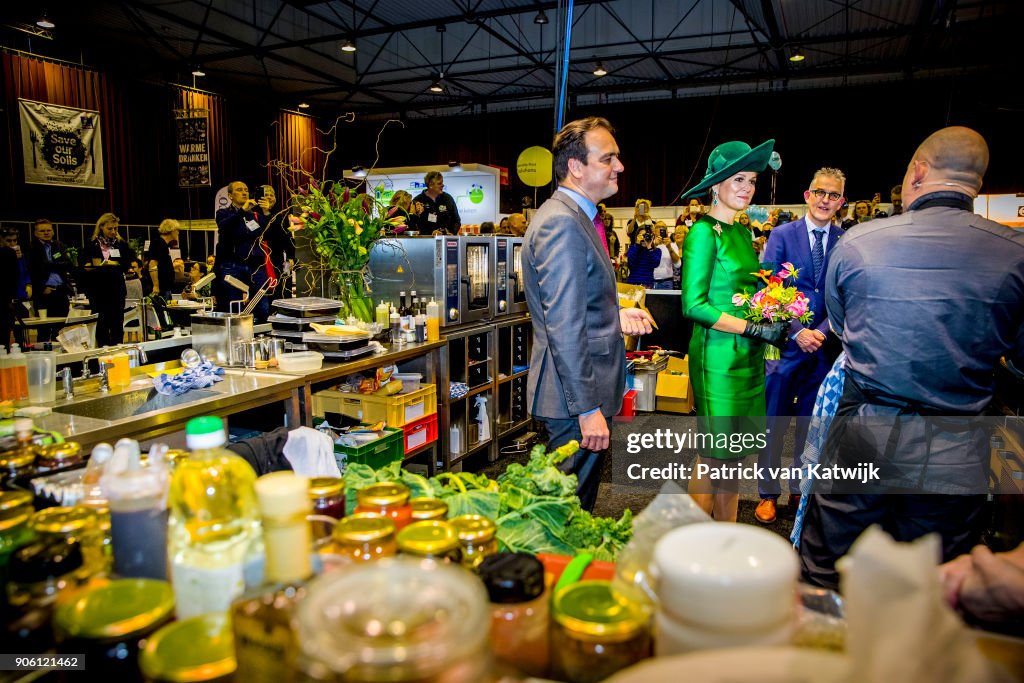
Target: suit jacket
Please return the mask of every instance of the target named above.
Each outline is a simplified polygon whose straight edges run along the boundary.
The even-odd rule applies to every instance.
[[[773,229],[766,244],[762,261],[772,264],[777,271],[783,262],[791,262],[799,271],[794,285],[809,298],[810,310],[814,313],[810,327],[828,336],[829,329],[825,304],[825,276],[831,254],[845,230],[832,225],[828,228],[828,237],[825,249],[825,258],[817,279],[814,278],[810,241],[808,237],[808,227],[805,218],[781,225]],[[793,338],[806,326],[794,319],[790,332],[791,339],[785,351],[801,353]]]
[[[44,287],[51,274],[56,273],[60,276],[70,292],[70,283],[69,268],[66,257],[64,245],[55,239],[50,242],[52,260],[47,259],[45,248],[40,240],[32,237],[30,241],[30,247],[28,252],[30,273],[33,290],[33,298],[37,303],[42,301]]]
[[[527,392],[531,413],[539,417],[570,419],[598,407],[607,418],[617,414],[621,406],[625,377],[625,350],[619,321],[616,282],[612,265],[591,221],[569,195],[558,191],[538,209],[524,238],[522,265],[526,299],[533,321],[534,340]]]

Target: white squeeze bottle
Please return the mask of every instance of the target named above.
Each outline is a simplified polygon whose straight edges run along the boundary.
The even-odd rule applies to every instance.
[[[178,619],[214,612],[226,612],[234,599],[245,591],[245,566],[263,552],[260,519],[254,487],[256,474],[247,461],[225,448],[226,435],[219,417],[203,417],[190,420],[186,427],[186,438],[191,456],[176,467],[171,480],[168,502],[170,513],[168,549]]]

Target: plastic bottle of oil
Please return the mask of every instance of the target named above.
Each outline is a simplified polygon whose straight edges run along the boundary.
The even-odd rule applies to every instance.
[[[168,503],[170,513],[168,551],[179,619],[214,612],[226,612],[234,599],[245,591],[245,567],[263,554],[261,528],[254,486],[256,474],[246,461],[225,448],[226,436],[220,418],[202,417],[191,420],[186,426],[186,437],[191,456],[175,468],[171,482]]]

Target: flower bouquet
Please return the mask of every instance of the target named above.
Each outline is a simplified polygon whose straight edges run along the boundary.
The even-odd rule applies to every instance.
[[[785,262],[777,273],[763,269],[753,274],[766,285],[752,294],[745,291],[733,295],[732,304],[746,308],[744,318],[758,322],[779,322],[796,319],[805,325],[810,323],[813,317],[813,312],[809,310],[809,299],[794,286],[786,286],[786,281],[797,277],[798,271],[791,263]],[[780,350],[769,343],[765,350],[765,360],[776,360],[780,359]]]
[[[387,220],[387,209],[369,194],[352,192],[340,182],[310,180],[308,186],[297,189],[302,221],[295,221],[292,227],[304,229],[314,251],[336,278],[343,304],[342,317],[354,316],[361,321],[372,322],[374,313],[372,302],[366,296],[366,271],[370,250],[387,226],[394,226],[405,222],[404,214]]]

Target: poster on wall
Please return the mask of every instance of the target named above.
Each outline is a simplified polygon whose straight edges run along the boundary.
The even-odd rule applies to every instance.
[[[99,189],[104,189],[104,171],[99,112],[19,99],[23,158],[26,183]]]
[[[209,152],[209,126],[208,111],[199,109],[175,110],[177,143],[178,174],[178,184],[179,188],[211,187]]]

